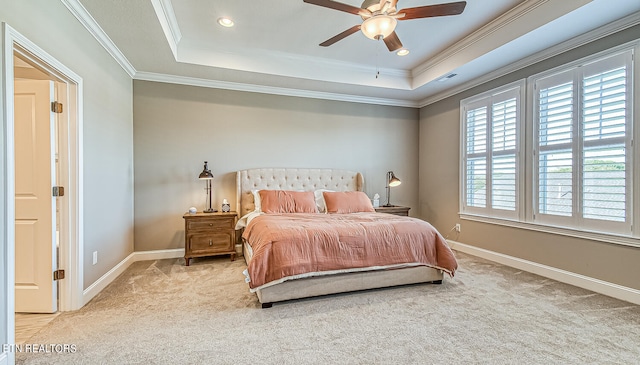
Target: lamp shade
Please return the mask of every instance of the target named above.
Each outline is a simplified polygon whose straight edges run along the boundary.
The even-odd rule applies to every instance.
[[[397,24],[397,20],[391,16],[383,15],[377,15],[366,19],[362,24],[361,29],[364,35],[369,38],[376,40],[382,39],[388,36],[393,33]]]
[[[394,187],[399,185],[401,184],[401,180],[395,176],[393,172],[391,170],[389,173],[389,179],[388,184],[390,187]]]
[[[199,179],[206,180],[213,179],[214,177],[211,172],[208,168],[208,163],[209,162],[205,161],[203,170],[199,175]]]

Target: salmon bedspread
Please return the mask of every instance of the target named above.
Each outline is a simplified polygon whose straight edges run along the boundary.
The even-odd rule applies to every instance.
[[[456,259],[445,240],[431,224],[420,219],[381,213],[364,213],[338,214],[301,213],[289,214],[263,214],[252,219],[247,226],[242,237],[250,244],[253,254],[247,269],[249,284],[252,291],[290,279],[344,272],[389,269],[413,266],[426,266],[442,270],[453,276],[457,267]]]

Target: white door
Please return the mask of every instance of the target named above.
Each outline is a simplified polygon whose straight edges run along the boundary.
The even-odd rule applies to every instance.
[[[52,195],[52,188],[55,183],[54,132],[55,115],[50,111],[54,93],[54,84],[50,81],[15,80],[15,127],[15,226],[15,312],[52,313],[57,311],[57,286],[53,279],[53,272],[56,268],[55,219],[55,199]]]

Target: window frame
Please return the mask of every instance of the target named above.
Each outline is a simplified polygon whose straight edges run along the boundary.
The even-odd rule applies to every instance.
[[[527,120],[534,127],[528,138],[531,142],[531,151],[527,151],[527,166],[531,166],[533,170],[532,178],[529,182],[532,188],[531,204],[527,215],[533,223],[544,225],[611,234],[617,234],[633,236],[633,221],[636,211],[633,206],[633,186],[637,184],[633,176],[636,169],[633,168],[634,157],[637,153],[632,145],[635,120],[634,119],[634,48],[612,51],[605,51],[550,70],[527,77],[528,93],[527,101],[533,111],[527,115]],[[582,130],[583,114],[583,102],[582,87],[586,71],[596,68],[602,71],[611,69],[621,61],[627,66],[626,75],[627,79],[626,88],[626,116],[624,144],[626,151],[625,173],[626,219],[624,223],[586,218],[582,217],[583,211],[583,156],[585,149]],[[537,178],[540,174],[538,160],[540,151],[538,143],[539,133],[539,88],[559,83],[561,79],[570,80],[573,87],[573,126],[571,146],[573,163],[572,176],[572,214],[568,216],[559,216],[539,212],[539,182]]]
[[[498,88],[461,100],[460,105],[461,134],[460,145],[461,152],[460,167],[460,181],[459,212],[467,214],[517,220],[522,216],[523,196],[521,167],[523,162],[521,153],[522,139],[521,126],[524,120],[523,102],[526,96],[526,82],[524,78]],[[516,98],[516,113],[515,132],[516,144],[514,149],[515,159],[515,207],[513,211],[504,209],[494,208],[492,204],[491,186],[494,182],[488,178],[492,172],[493,157],[504,154],[504,152],[497,152],[489,148],[492,143],[492,129],[489,121],[493,120],[492,106],[508,100],[514,97]],[[487,146],[484,153],[486,157],[485,161],[486,169],[486,207],[467,206],[467,111],[481,108],[482,106],[487,108],[488,123],[486,133]]]
[[[460,145],[459,218],[465,220],[554,234],[640,248],[640,192],[640,180],[640,167],[633,168],[640,159],[640,148],[635,141],[640,141],[640,56],[640,39],[634,40],[544,71],[515,82],[460,100]],[[622,230],[603,228],[585,219],[586,224],[576,225],[564,225],[554,221],[543,221],[534,218],[534,209],[537,205],[537,187],[534,182],[537,178],[534,168],[538,162],[537,157],[533,155],[536,135],[533,129],[533,120],[535,111],[533,100],[535,93],[531,80],[546,75],[557,74],[572,68],[586,65],[624,53],[628,53],[632,56],[627,73],[627,114],[625,151],[626,161],[625,175],[626,187],[626,215],[630,224]],[[518,139],[519,162],[521,166],[517,170],[519,180],[518,187],[520,192],[516,199],[519,204],[518,215],[514,217],[497,216],[491,212],[481,209],[465,209],[466,199],[466,129],[464,102],[476,101],[521,82],[525,84],[524,91],[527,97],[521,97],[519,113],[523,114],[518,125],[520,135]],[[578,110],[582,114],[582,105]],[[578,155],[581,160],[584,156]]]

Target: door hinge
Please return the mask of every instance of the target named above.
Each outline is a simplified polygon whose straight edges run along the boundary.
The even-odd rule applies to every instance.
[[[65,278],[65,270],[61,269],[60,269],[53,271],[53,277],[54,281],[56,280],[60,280]]]
[[[64,187],[60,186],[54,186],[52,190],[52,193],[53,197],[60,197],[64,196]]]
[[[56,101],[52,102],[51,103],[51,111],[55,113],[62,113],[63,111],[63,104]]]

